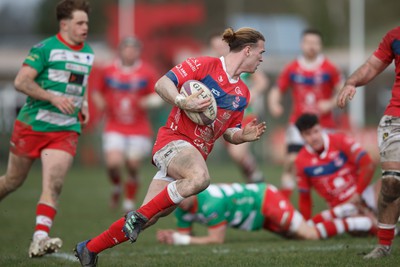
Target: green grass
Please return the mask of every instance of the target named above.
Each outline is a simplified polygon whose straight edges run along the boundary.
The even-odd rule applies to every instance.
[[[232,229],[228,230],[226,243],[222,245],[192,246],[181,247],[158,244],[154,235],[157,229],[174,228],[173,215],[161,220],[153,227],[142,233],[138,241],[133,246],[128,242],[100,254],[99,266],[308,266],[397,266],[400,259],[399,241],[395,239],[392,257],[378,261],[364,261],[362,255],[370,251],[376,243],[376,238],[357,238],[346,235],[323,241],[300,241],[286,240],[274,234],[264,231],[250,233]],[[39,197],[41,182],[39,165],[36,164],[25,184],[19,189],[0,203],[0,266],[80,266],[72,255],[72,250],[77,242],[93,237],[101,232],[122,215],[122,211],[109,211],[108,204],[110,188],[102,165],[83,168],[75,166],[68,175],[60,202],[60,207],[52,229],[52,236],[60,236],[65,243],[59,253],[37,259],[29,259],[27,252],[34,225],[36,203]],[[211,159],[210,171],[214,182],[224,182],[241,181],[237,168],[229,164],[217,164]],[[155,169],[148,163],[142,171],[143,181],[139,199],[142,199]],[[264,169],[270,183],[277,184],[280,170],[279,166],[265,166]],[[321,210],[325,205],[316,197],[315,210]],[[194,231],[199,234],[204,234],[206,229],[198,225]],[[5,166],[0,164],[0,172],[4,174]],[[291,199],[296,200],[296,195]]]

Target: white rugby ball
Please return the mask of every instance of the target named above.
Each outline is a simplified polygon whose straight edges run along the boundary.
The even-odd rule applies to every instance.
[[[216,119],[217,113],[217,108],[216,101],[210,89],[206,85],[199,81],[195,80],[188,80],[183,84],[181,88],[180,93],[186,97],[187,97],[203,89],[203,92],[197,97],[204,99],[211,98],[212,102],[207,108],[204,112],[193,112],[184,110],[185,114],[195,123],[201,125],[208,125],[212,123]]]

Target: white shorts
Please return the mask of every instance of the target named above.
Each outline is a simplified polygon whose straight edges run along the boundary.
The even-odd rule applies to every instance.
[[[295,125],[292,124],[287,127],[285,136],[287,148],[287,153],[296,153],[300,151],[304,144],[304,142],[299,130],[298,129]]]
[[[396,162],[400,162],[400,117],[396,117],[385,115],[381,118],[379,123],[377,133],[378,143],[380,154],[381,162],[386,162],[391,161]]]
[[[115,132],[107,132],[103,134],[103,149],[105,153],[112,150],[116,150],[124,153],[127,158],[134,160],[140,160],[146,157],[150,156],[152,148],[152,139],[146,136],[134,135],[126,135]]]
[[[169,143],[162,148],[154,154],[153,159],[154,164],[156,165],[159,170],[153,178],[154,179],[156,179],[168,181],[172,181],[176,180],[171,177],[167,176],[167,173],[168,167],[171,161],[176,155],[187,147],[189,146],[194,147],[189,142],[182,140],[177,140]]]
[[[370,208],[375,212],[377,212],[377,201],[374,190],[373,185],[369,185],[363,192],[361,196],[364,201],[365,201],[366,205]]]

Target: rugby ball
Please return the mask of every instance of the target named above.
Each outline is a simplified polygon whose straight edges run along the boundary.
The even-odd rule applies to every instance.
[[[180,93],[186,97],[187,97],[203,89],[203,92],[197,97],[204,99],[211,98],[212,102],[205,111],[201,112],[193,112],[184,110],[185,114],[195,123],[201,125],[208,125],[212,123],[216,119],[217,113],[217,108],[216,101],[210,89],[206,85],[199,81],[195,80],[188,80],[183,84],[181,88]]]

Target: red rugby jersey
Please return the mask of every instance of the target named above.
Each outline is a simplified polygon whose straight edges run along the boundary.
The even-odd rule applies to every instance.
[[[392,88],[392,96],[390,101],[384,113],[385,115],[389,115],[393,116],[400,117],[400,27],[396,27],[388,32],[383,38],[381,42],[378,47],[374,53],[375,56],[385,63],[390,64],[394,59],[395,67],[395,71],[396,75],[395,77],[395,81]]]
[[[278,77],[277,84],[282,94],[291,89],[292,101],[292,108],[289,122],[293,124],[302,113],[313,113],[319,116],[320,125],[326,128],[336,128],[332,111],[321,115],[318,110],[317,105],[318,101],[331,99],[335,93],[335,88],[342,79],[340,72],[328,59],[321,55],[316,60],[311,66],[307,66],[303,58],[301,57],[293,61],[287,65]]]
[[[125,67],[121,65],[120,61],[116,61],[102,69],[98,79],[95,80],[93,88],[102,94],[107,104],[105,112],[106,117],[105,128],[105,132],[115,131],[124,134],[151,136],[152,132],[151,126],[146,109],[142,108],[139,104],[142,100],[150,94],[154,93],[154,87],[157,76],[155,70],[149,65],[141,61],[138,62],[131,67]]]
[[[352,138],[340,133],[335,134],[323,134],[324,142],[324,151],[320,154],[316,153],[312,148],[307,145],[303,147],[299,153],[295,163],[296,164],[298,187],[300,193],[304,192],[308,193],[313,186],[316,191],[322,198],[326,200],[330,207],[333,207],[348,200],[357,191],[358,169],[359,161],[367,152]]]
[[[225,132],[227,128],[241,127],[244,111],[250,100],[250,94],[247,86],[241,79],[233,80],[227,74],[223,57],[219,58],[207,57],[199,57],[197,58],[189,58],[180,64],[171,69],[166,75],[179,89],[187,80],[198,80],[205,84],[212,92],[216,100],[217,106],[217,118],[211,125],[198,125],[191,121],[182,110],[175,106],[172,109],[168,118],[166,125],[160,128],[158,134],[156,142],[153,149],[153,154],[157,151],[173,140],[186,140],[199,150],[206,160],[213,147],[216,140]]]

